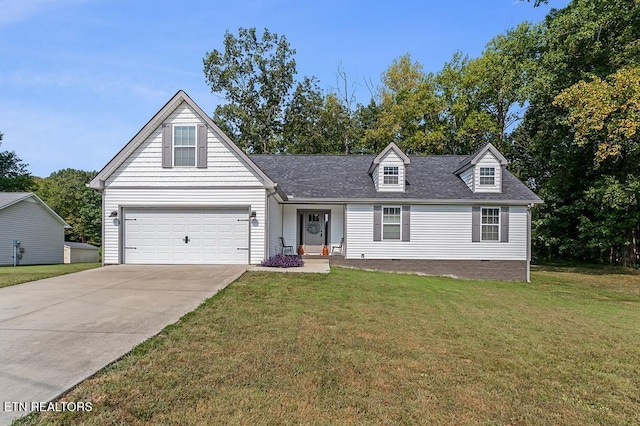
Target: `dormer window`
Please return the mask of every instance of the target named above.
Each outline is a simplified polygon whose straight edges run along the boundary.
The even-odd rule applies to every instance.
[[[392,141],[379,155],[374,158],[369,168],[368,173],[371,177],[373,184],[377,192],[404,192],[407,173],[405,173],[410,160]]]
[[[395,166],[384,166],[383,173],[383,183],[386,185],[397,185],[399,182],[399,167]]]
[[[467,186],[473,193],[501,193],[502,191],[504,173],[507,160],[491,143],[488,143],[474,153],[467,157],[458,165],[458,169],[454,172]]]
[[[495,185],[495,168],[493,167],[480,167],[480,185]]]

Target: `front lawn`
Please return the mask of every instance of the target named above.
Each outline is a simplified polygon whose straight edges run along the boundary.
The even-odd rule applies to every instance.
[[[15,267],[11,266],[6,266],[0,267],[0,288],[42,279],[81,271],[95,268],[101,265],[98,263],[76,263],[74,264],[38,265],[19,266]]]
[[[639,424],[640,416],[640,275],[590,274],[545,268],[534,272],[532,284],[470,281],[371,272],[334,268],[329,275],[249,273],[178,322],[64,396],[63,401],[92,401],[93,411],[82,413],[49,413],[28,418],[21,423],[96,424],[493,424]]]

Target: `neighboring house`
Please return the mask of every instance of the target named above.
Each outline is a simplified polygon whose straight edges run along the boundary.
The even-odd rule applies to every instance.
[[[99,248],[90,244],[78,242],[64,242],[64,263],[95,263],[99,261]]]
[[[0,265],[14,265],[14,253],[16,265],[48,264],[54,264],[63,263],[64,229],[70,227],[67,223],[33,193],[19,192],[1,192],[0,197]]]
[[[245,155],[183,91],[179,91],[92,180],[89,186],[103,193],[103,263],[108,264],[131,263],[229,263],[256,264],[280,251],[283,237],[287,245],[302,246],[306,253],[320,253],[323,246],[342,245],[342,256],[351,264],[373,267],[380,262],[412,263],[424,270],[436,265],[439,272],[466,277],[528,280],[530,253],[530,207],[542,201],[506,169],[506,159],[489,143],[470,156],[407,156],[392,142],[378,155],[333,156],[329,155]]]

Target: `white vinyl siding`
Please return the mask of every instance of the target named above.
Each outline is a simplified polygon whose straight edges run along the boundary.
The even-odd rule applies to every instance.
[[[375,166],[371,176],[375,187],[377,191],[378,190],[379,176],[379,167],[377,166]]]
[[[344,235],[344,205],[324,205],[292,204],[285,204],[283,207],[283,235],[287,244],[294,246],[294,251],[296,251],[299,240],[297,224],[298,220],[297,214],[298,210],[330,211],[330,240],[329,249],[331,245],[339,245],[341,240]]]
[[[108,217],[111,211],[119,211],[118,217],[122,219],[122,208],[144,207],[151,208],[157,207],[168,208],[231,208],[244,209],[248,211],[256,211],[257,215],[256,220],[252,221],[249,229],[250,263],[255,264],[260,263],[265,257],[265,190],[261,188],[218,188],[214,189],[182,188],[111,188],[103,190],[104,206],[103,218],[105,222],[103,239],[104,243],[103,260],[104,264],[117,264],[122,262],[121,241],[122,226],[116,226],[114,219]]]
[[[381,192],[400,192],[404,191],[405,173],[405,166],[403,161],[394,150],[390,150],[381,160],[379,165],[377,168],[377,184],[378,182],[377,190]],[[397,178],[391,180],[389,184],[389,179],[392,175],[385,175],[385,170],[390,170],[390,168],[397,168]]]
[[[523,206],[510,206],[509,221],[509,242],[497,244],[493,241],[471,243],[472,225],[471,206],[437,205],[411,205],[411,241],[373,241],[373,205],[357,204],[348,204],[346,210],[346,220],[348,224],[348,234],[345,238],[348,242],[347,258],[358,259],[362,257],[373,259],[424,259],[457,260],[527,260],[527,208]]]
[[[474,169],[475,168],[471,167],[466,170],[460,174],[460,177],[469,188],[473,191],[474,189],[473,185],[474,173]]]
[[[17,262],[21,265],[44,264],[53,264],[64,263],[64,228],[60,221],[53,216],[41,205],[30,197],[17,203],[0,210],[0,265],[13,265],[13,247],[12,242],[15,238],[21,242],[20,247],[24,248],[21,259]]]
[[[234,153],[224,144],[210,128],[207,129],[207,168],[185,167],[176,167],[168,169],[162,167],[162,125],[151,133],[114,172],[105,182],[106,187],[119,187],[123,188],[140,187],[180,186],[191,187],[250,187],[263,184],[261,179]],[[196,124],[205,124],[186,103],[182,103],[177,109],[167,116],[163,123],[175,126],[192,126]]]
[[[281,248],[281,244],[280,239],[283,235],[283,205],[279,204],[275,198],[272,196],[268,198],[268,219],[269,223],[268,228],[269,235],[268,236],[268,248],[266,257],[270,257],[280,252]],[[287,245],[294,246],[296,240],[285,240]],[[295,253],[295,246],[294,251]]]
[[[501,187],[502,169],[499,162],[489,150],[483,156],[473,168],[474,172],[474,179],[475,183],[474,187],[474,191],[478,193],[483,192],[490,192],[494,193],[501,192]],[[490,169],[494,168],[494,184],[490,184],[482,183],[481,177],[481,169]]]

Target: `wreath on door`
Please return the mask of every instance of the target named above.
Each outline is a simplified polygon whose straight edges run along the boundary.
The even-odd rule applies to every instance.
[[[317,234],[321,231],[321,227],[319,223],[317,222],[310,222],[309,224],[308,222],[307,231],[311,234]]]

